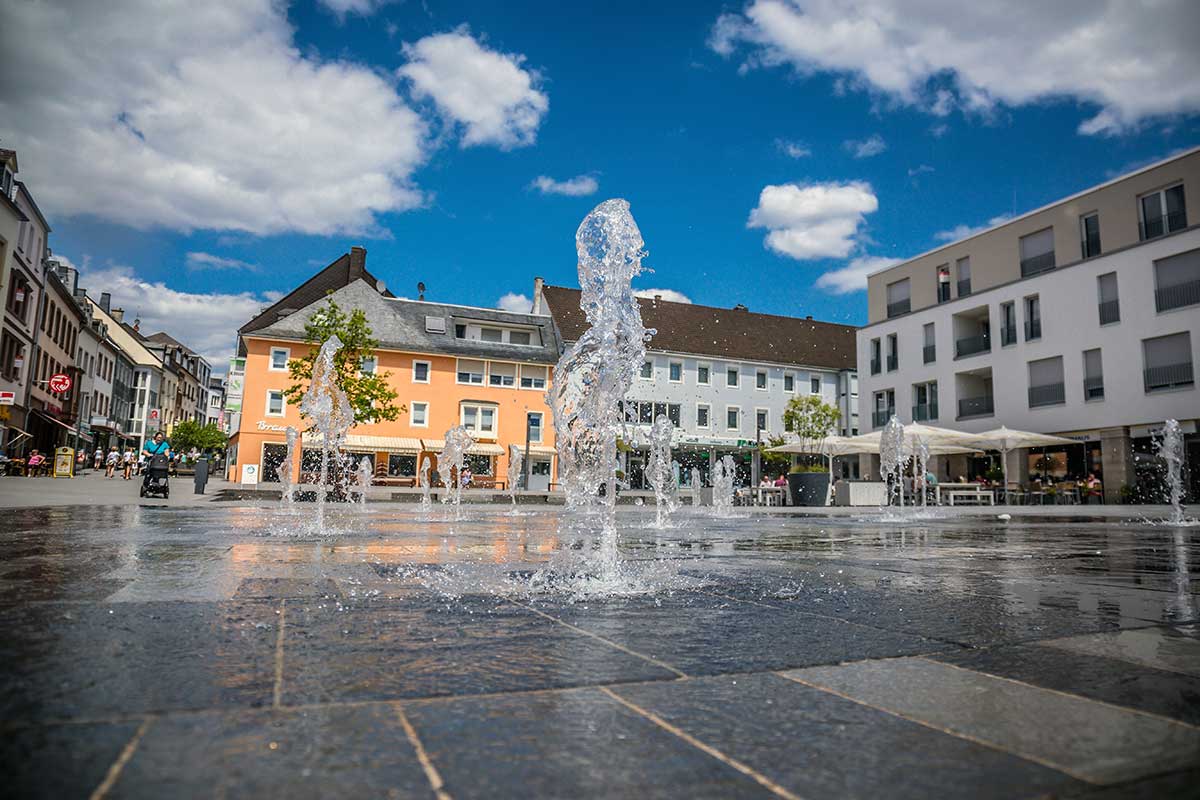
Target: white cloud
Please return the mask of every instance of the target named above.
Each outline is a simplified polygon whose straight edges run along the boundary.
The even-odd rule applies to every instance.
[[[593,194],[598,190],[598,183],[595,178],[587,175],[580,175],[563,181],[559,181],[547,176],[541,175],[534,179],[531,184],[531,188],[535,188],[543,194],[553,194],[571,196],[585,196]]]
[[[723,14],[714,25],[709,46],[727,57],[742,47],[748,48],[743,68],[788,65],[803,75],[824,72],[851,78],[853,84],[938,114],[949,113],[954,105],[981,112],[1001,103],[1011,106],[1067,98],[1099,106],[1099,112],[1078,127],[1083,134],[1122,132],[1148,119],[1200,111],[1200,82],[1188,77],[1200,74],[1200,47],[1196,47],[1195,32],[1200,29],[1200,5],[1192,0],[1161,0],[1155,3],[1077,1],[1043,4],[1022,2],[958,3],[897,0],[752,0],[741,14]]]
[[[939,241],[952,242],[971,236],[1011,219],[1011,215],[1003,214],[991,218],[985,224],[974,226],[960,224],[951,229],[935,232],[933,238]]]
[[[939,139],[943,137],[949,130],[949,126],[943,122],[930,127],[929,132],[934,138]]]
[[[464,127],[462,147],[491,144],[507,149],[533,144],[542,118],[548,110],[548,97],[538,88],[541,82],[539,73],[521,68],[525,58],[517,54],[505,54],[484,48],[465,28],[449,33],[433,35],[403,46],[403,52],[409,63],[399,69],[397,74],[409,80],[415,97],[431,99],[445,118]]]
[[[257,265],[241,260],[223,257],[203,252],[187,252],[185,262],[188,270],[238,270],[257,271]]]
[[[845,258],[854,248],[859,227],[864,221],[864,215],[878,210],[878,201],[869,184],[856,181],[844,183],[829,183],[768,185],[761,191],[758,206],[750,212],[747,228],[763,228],[769,230],[764,245],[776,252],[796,259]]]
[[[0,59],[0,138],[19,152],[23,176],[34,185],[42,209],[54,214],[88,214],[139,228],[208,229],[266,234],[291,231],[317,234],[377,232],[377,214],[414,208],[424,200],[410,178],[426,157],[426,126],[386,79],[367,67],[344,61],[323,61],[298,49],[283,4],[269,0],[211,0],[162,6],[157,0],[117,0],[101,3],[53,2],[0,4],[0,29],[6,33]]]
[[[319,4],[325,7],[340,19],[344,19],[349,14],[356,14],[360,16],[370,16],[385,5],[389,4],[393,0],[318,0]]]
[[[527,295],[510,292],[500,297],[497,303],[497,308],[507,311],[522,313],[529,313],[532,307],[532,301]]]
[[[823,273],[816,281],[816,287],[834,294],[846,294],[867,289],[867,277],[872,273],[899,263],[902,259],[873,256],[864,256],[852,260],[845,267]]]
[[[854,158],[859,159],[872,157],[880,154],[887,150],[887,144],[879,134],[875,134],[863,140],[847,140],[843,142],[843,148],[852,154]]]
[[[795,159],[803,158],[811,156],[812,152],[809,146],[802,142],[781,139],[777,139],[775,143],[777,148],[789,157]]]
[[[655,296],[659,296],[664,301],[687,304],[691,304],[692,300],[683,293],[672,289],[648,288],[646,289],[635,290],[634,294],[638,297],[653,299]]]
[[[935,172],[935,168],[926,164],[921,164],[916,167],[907,169],[907,173],[910,178],[916,177],[922,174]]]
[[[219,372],[224,372],[229,357],[234,354],[236,330],[272,302],[267,295],[259,296],[249,292],[235,293],[189,293],[170,288],[162,282],[151,282],[138,277],[130,267],[118,265],[92,269],[85,257],[78,284],[95,300],[103,292],[112,293],[111,307],[124,309],[126,322],[132,325],[135,319],[140,319],[140,332],[144,335],[164,331],[200,354]]]

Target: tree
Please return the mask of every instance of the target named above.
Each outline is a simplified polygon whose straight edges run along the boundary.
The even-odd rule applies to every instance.
[[[190,451],[193,447],[202,452],[225,449],[227,442],[227,437],[214,422],[203,426],[193,420],[184,420],[174,425],[168,438],[172,449],[177,452],[183,452]]]
[[[404,405],[395,403],[398,393],[389,386],[388,379],[392,373],[376,371],[364,372],[362,368],[365,360],[374,358],[374,353],[379,344],[372,336],[372,331],[362,310],[357,308],[347,315],[330,296],[326,305],[315,312],[305,326],[305,341],[312,346],[306,356],[288,361],[289,376],[295,382],[284,392],[290,403],[299,404],[312,377],[313,366],[321,345],[335,334],[342,344],[335,360],[338,387],[346,394],[354,413],[354,422],[391,421],[407,410]]]
[[[817,395],[804,395],[791,398],[784,412],[783,419],[785,430],[795,433],[801,442],[815,453],[819,452],[819,443],[831,434],[840,419],[840,409],[825,402]]]
[[[760,445],[760,457],[763,471],[770,474],[787,472],[791,465],[792,458],[790,454],[784,453],[772,453],[767,450],[787,443],[785,437],[778,435],[768,436],[767,441]]]

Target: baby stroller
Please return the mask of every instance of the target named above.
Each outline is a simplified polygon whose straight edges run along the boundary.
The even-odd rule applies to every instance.
[[[169,480],[168,476],[170,461],[166,453],[158,453],[151,456],[147,465],[140,493],[140,497],[157,496],[169,498]]]

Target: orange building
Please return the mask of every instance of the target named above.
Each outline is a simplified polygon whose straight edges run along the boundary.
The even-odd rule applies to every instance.
[[[505,485],[510,444],[529,451],[529,489],[545,491],[556,478],[553,430],[545,397],[560,345],[552,317],[397,298],[365,269],[365,250],[356,247],[239,329],[239,356],[246,358],[239,430],[230,439],[228,479],[240,482],[246,465],[257,465],[260,482],[275,482],[286,450],[286,427],[303,430],[310,424],[283,395],[291,384],[287,362],[306,353],[312,346],[304,342],[304,325],[330,296],[343,310],[362,309],[379,347],[364,369],[385,373],[406,410],[396,420],[357,424],[348,432],[346,451],[371,458],[376,474],[402,486],[415,478],[419,462],[442,449],[445,431],[460,424],[468,428],[477,440],[467,459],[478,485]],[[298,456],[292,471],[312,469],[317,445],[306,438],[304,458]]]

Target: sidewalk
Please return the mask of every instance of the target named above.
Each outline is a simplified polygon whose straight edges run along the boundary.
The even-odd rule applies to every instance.
[[[0,508],[21,508],[82,505],[116,505],[137,504],[171,506],[193,506],[210,502],[219,490],[231,486],[226,480],[209,478],[204,495],[195,495],[192,476],[171,478],[170,499],[138,497],[142,479],[138,475],[126,482],[119,474],[110,479],[105,478],[103,471],[90,470],[71,479],[43,477],[33,478],[5,476],[0,478]]]

